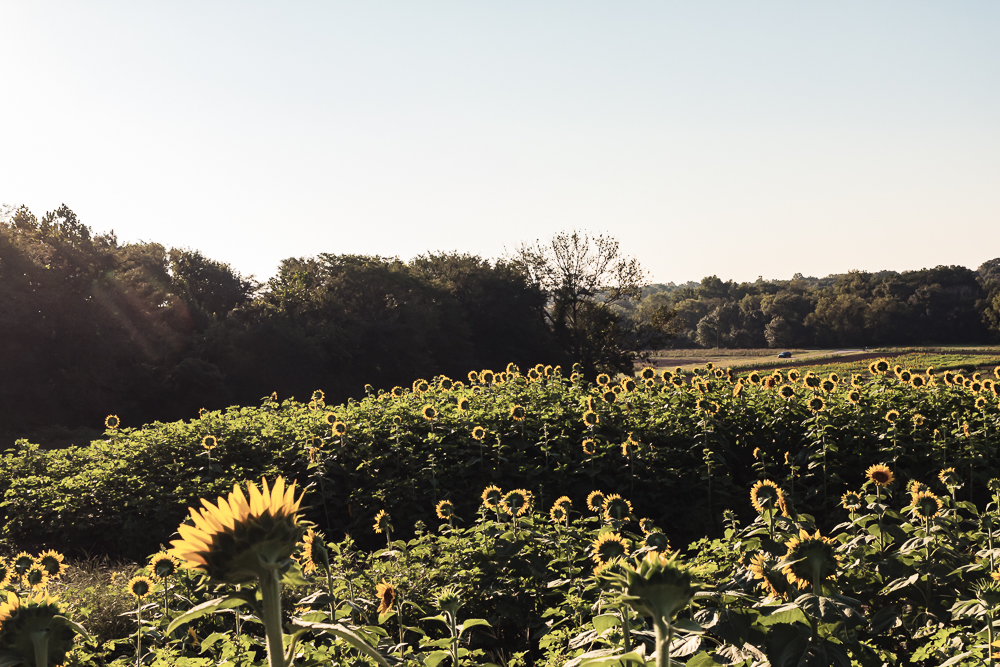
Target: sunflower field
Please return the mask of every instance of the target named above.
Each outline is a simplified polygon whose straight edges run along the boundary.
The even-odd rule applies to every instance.
[[[0,459],[3,526],[0,614],[0,662],[7,665],[356,665],[740,665],[987,665],[999,649],[1000,578],[999,367],[944,372],[906,367],[883,359],[850,376],[796,370],[737,374],[709,365],[692,371],[644,369],[634,377],[586,379],[556,367],[472,371],[464,378],[433,377],[330,407],[319,389],[305,402],[266,396],[258,406],[203,413],[188,421],[126,429],[110,414],[103,440],[49,452],[22,440]],[[131,564],[108,576],[85,572],[86,556],[97,554]]]

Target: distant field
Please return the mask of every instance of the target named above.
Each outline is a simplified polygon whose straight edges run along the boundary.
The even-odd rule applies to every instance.
[[[793,356],[789,359],[777,359],[778,350],[764,349],[732,349],[668,350],[660,351],[649,360],[651,364],[661,368],[680,367],[685,370],[691,370],[710,362],[717,366],[749,371],[764,368],[807,368],[819,374],[838,373],[842,375],[853,373],[866,373],[868,365],[872,359],[883,357],[893,360],[893,364],[898,364],[915,371],[925,371],[930,365],[941,371],[959,368],[978,368],[991,370],[1000,363],[1000,346],[986,346],[968,347],[950,346],[946,347],[907,348],[879,348],[866,351],[858,349],[789,349]]]

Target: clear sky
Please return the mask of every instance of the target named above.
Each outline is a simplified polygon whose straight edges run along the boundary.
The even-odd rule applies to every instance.
[[[612,234],[659,282],[696,280],[713,273],[724,279],[789,278],[794,272],[820,276],[852,269],[914,269],[946,263],[974,268],[1000,251],[1000,1],[936,2],[909,0],[706,2],[487,1],[239,2],[175,0],[168,2],[0,1],[0,204],[28,205],[38,216],[64,202],[96,231],[114,230],[122,242],[142,240],[195,249],[262,279],[273,275],[281,258],[329,252],[411,257],[424,252],[457,250],[495,258],[520,243],[572,228]]]

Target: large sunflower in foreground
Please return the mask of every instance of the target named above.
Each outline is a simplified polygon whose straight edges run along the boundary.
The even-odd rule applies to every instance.
[[[832,577],[836,574],[838,560],[834,547],[835,542],[830,538],[822,537],[818,530],[813,536],[801,528],[799,535],[790,539],[785,545],[788,549],[783,561],[782,571],[789,582],[804,590],[812,585],[814,594],[819,594],[819,587],[824,580]]]
[[[181,524],[178,529],[182,539],[173,541],[169,553],[180,560],[183,568],[201,570],[215,581],[233,584],[249,583],[266,575],[267,571],[289,560],[304,532],[298,514],[302,496],[295,498],[295,483],[286,488],[283,477],[278,477],[271,488],[264,478],[260,490],[252,482],[247,484],[247,494],[236,484],[226,500],[220,497],[215,505],[202,498],[203,510],[190,509],[190,515],[194,525]]]

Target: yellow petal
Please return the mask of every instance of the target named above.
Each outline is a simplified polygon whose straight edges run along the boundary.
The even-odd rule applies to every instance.
[[[206,501],[202,500],[203,504],[211,515],[211,518],[220,524],[220,531],[222,526],[229,529],[234,528],[234,520],[231,513],[229,504],[223,499],[219,497],[218,502],[218,506],[214,506]]]
[[[271,489],[270,498],[270,511],[272,516],[276,516],[283,506],[284,494],[284,478],[279,476]]]
[[[212,542],[211,536],[196,528],[182,523],[178,528],[178,531],[185,542],[197,548],[202,548],[207,549]]]
[[[250,510],[249,504],[246,497],[238,486],[234,486],[234,490],[230,493],[229,500],[230,508],[236,522],[240,522],[244,520],[249,516]]]
[[[256,486],[251,481],[248,486],[250,509],[250,516],[254,516],[254,517],[262,515],[265,509],[264,500]]]
[[[199,511],[193,508],[189,508],[190,515],[196,527],[208,534],[212,534],[222,531],[222,526],[206,511]],[[202,500],[203,504],[206,501]]]

